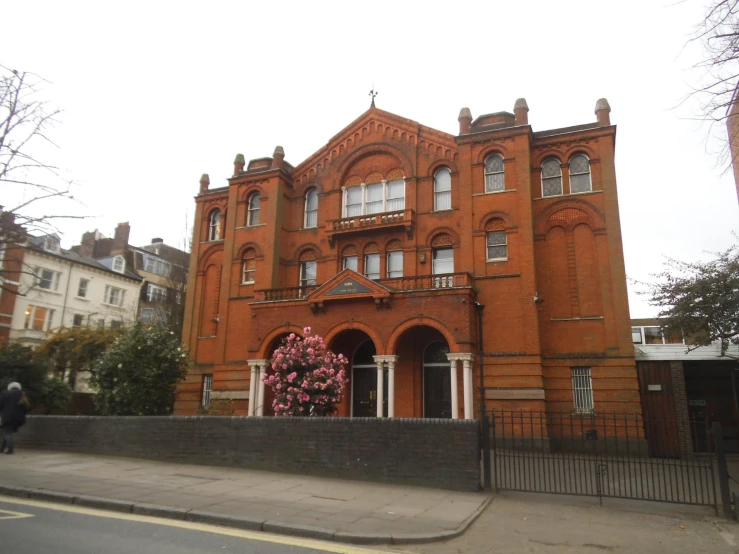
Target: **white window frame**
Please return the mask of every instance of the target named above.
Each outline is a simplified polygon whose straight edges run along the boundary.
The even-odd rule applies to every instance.
[[[447,211],[452,210],[452,180],[451,169],[445,166],[438,169],[434,172],[433,182],[434,202],[434,211]],[[437,188],[438,183],[437,176],[443,172],[448,172],[449,178],[449,189],[441,189]],[[439,207],[448,201],[449,207]],[[442,202],[442,199],[449,199],[445,202]]]
[[[405,210],[405,202],[406,194],[405,179],[400,179],[384,180],[372,183],[362,183],[358,185],[350,187],[342,187],[342,217],[357,217],[369,215],[376,215],[382,213],[398,212]],[[368,213],[367,208],[367,187],[376,186],[382,184],[382,204],[379,211]],[[360,206],[360,214],[348,215],[349,212],[347,202],[350,190],[353,190],[357,188],[361,188],[361,203],[355,203],[350,206]],[[403,195],[391,198],[388,195],[390,184],[402,182]],[[388,208],[390,202],[400,203],[402,197],[402,208],[390,210]],[[379,200],[374,202],[380,202]]]
[[[248,201],[247,226],[258,226],[260,221],[261,199],[260,194],[257,192],[250,194]]]
[[[665,345],[670,346],[685,344],[685,339],[683,335],[682,339],[680,343],[671,342],[667,344],[665,336],[658,325],[644,325],[642,326],[632,326],[632,340],[633,344],[637,345],[646,346],[661,346]],[[660,333],[661,343],[647,343],[646,340],[647,335],[646,330],[647,328],[652,329],[658,329]],[[633,342],[634,330],[638,328],[641,338],[641,342],[639,343]]]
[[[38,283],[38,288],[42,290],[49,291],[57,292],[59,288],[61,273],[57,271],[41,267],[37,267],[36,270],[36,275]],[[51,274],[48,279],[44,279],[43,274],[45,271]],[[43,284],[44,281],[48,281],[50,287],[44,287]]]
[[[122,256],[118,255],[113,258],[112,266],[112,270],[119,273],[125,273],[125,260]]]
[[[542,162],[541,179],[541,191],[542,197],[556,197],[564,195],[563,182],[563,177],[562,173],[561,162],[558,158],[554,157],[549,157]],[[544,190],[544,185],[546,180],[553,180],[559,178],[560,186],[560,192],[557,194],[545,195]],[[548,162],[556,162],[559,172],[559,176],[544,177],[544,167]]]
[[[352,259],[354,260],[354,267],[352,268],[348,268],[353,271],[358,272],[358,256],[356,255],[353,255],[349,256],[344,256],[343,259],[343,269],[347,269],[348,267],[347,260]]]
[[[32,304],[28,304],[25,312],[24,329],[39,332],[46,332],[52,328],[53,318],[56,310],[42,306],[37,306]],[[44,319],[41,326],[41,329],[35,329],[33,324],[36,319],[36,310],[39,309],[45,310]]]
[[[60,242],[55,236],[47,235],[44,240],[44,250],[57,254],[60,253]]]
[[[144,271],[165,277],[169,277],[171,269],[171,265],[167,262],[159,259],[151,255],[145,255],[145,264]]]
[[[379,280],[381,276],[380,260],[381,260],[379,253],[369,253],[365,254],[364,261],[364,276],[369,279],[374,280]],[[368,269],[369,263],[370,258],[376,259],[377,267],[377,271],[373,273],[368,273]]]
[[[484,189],[485,193],[493,193],[505,191],[505,166],[503,157],[499,152],[494,152],[485,157],[484,164]],[[494,176],[497,175],[502,175],[503,185],[501,189],[489,189],[488,182],[489,181],[488,176]],[[488,171],[488,161],[493,158],[499,159],[503,168],[501,171]]]
[[[594,404],[591,371],[591,367],[572,367],[571,372],[574,412],[580,414],[589,414],[594,412]]]
[[[213,379],[213,374],[203,374],[202,384],[202,388],[201,407],[208,408],[210,404],[212,391]]]
[[[404,275],[404,254],[402,250],[397,250],[393,251],[389,251],[387,254],[386,265],[386,272],[387,278],[402,278]],[[392,270],[391,257],[396,257],[400,259],[400,269]]]
[[[154,308],[142,308],[141,310],[140,319],[143,323],[147,323],[150,324],[154,322]]]
[[[87,298],[87,293],[89,285],[90,280],[85,278],[80,278],[78,285],[77,298]],[[83,285],[84,282],[84,287]]]
[[[242,258],[242,273],[241,284],[255,284],[256,266],[256,252],[253,257],[247,258]],[[252,269],[247,270],[247,261],[252,261],[254,265]],[[248,273],[251,273],[251,279],[246,278]]]
[[[303,288],[315,285],[317,281],[317,261],[315,260],[300,261],[300,276],[299,287]],[[306,277],[308,264],[313,264],[314,269],[315,269],[314,273],[316,277],[310,279]]]
[[[445,275],[454,273],[454,248],[451,246],[444,246],[442,247],[437,247],[432,250],[432,275]],[[437,260],[436,256],[438,251],[447,250],[451,251],[452,255],[451,262],[452,260],[452,271],[448,272],[441,272],[437,271],[437,261],[441,261],[445,262],[448,260]]]
[[[486,257],[487,261],[504,261],[508,259],[508,254],[507,233],[503,230],[499,230],[495,231],[486,231]],[[501,246],[505,246],[506,256],[501,257],[490,258],[490,247],[499,247]],[[503,242],[498,242],[491,244],[491,235],[501,233],[503,237]]]
[[[318,194],[316,189],[311,189],[305,194],[304,213],[304,229],[317,228],[318,224]],[[310,209],[311,198],[315,198],[315,207]]]
[[[572,156],[569,160],[568,174],[569,176],[570,194],[582,194],[590,192],[593,190],[592,183],[592,174],[590,164],[590,158],[581,152]],[[572,187],[572,176],[588,175],[588,189],[583,191],[573,192]],[[578,157],[583,157],[587,162],[587,172],[573,173],[572,170],[572,160]]]
[[[84,322],[84,315],[80,314],[73,314],[73,318],[72,327],[74,327],[78,328],[83,326]],[[79,317],[79,324],[74,323]]]
[[[147,302],[160,303],[166,301],[167,297],[167,288],[151,283],[147,283]]]
[[[220,209],[215,209],[211,214],[209,222],[209,232],[208,236],[210,241],[215,241],[221,239],[221,233],[222,213]]]
[[[104,297],[104,303],[112,306],[121,307],[123,306],[125,295],[125,289],[124,289],[110,285],[106,285]],[[114,291],[118,291],[117,299],[117,303],[113,302],[114,296]]]

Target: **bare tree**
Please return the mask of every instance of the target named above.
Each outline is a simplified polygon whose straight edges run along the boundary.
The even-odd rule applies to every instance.
[[[64,178],[59,168],[43,161],[39,155],[46,146],[56,146],[46,133],[55,124],[60,111],[51,107],[41,96],[43,85],[46,81],[34,74],[10,69],[0,64],[0,181],[6,206],[0,206],[0,287],[12,293],[18,293],[16,286],[7,286],[7,282],[16,281],[21,273],[31,273],[31,268],[24,268],[22,261],[22,247],[29,235],[58,233],[57,222],[63,219],[77,219],[83,216],[59,213],[58,198],[72,199],[71,188],[72,182]]]
[[[692,94],[701,103],[702,117],[711,123],[710,133],[720,140],[722,146],[719,156],[722,165],[732,161],[731,155],[739,155],[739,113],[732,113],[739,76],[739,0],[713,0],[704,19],[698,26],[691,40],[702,44],[704,49],[704,59],[696,65],[703,73],[700,83],[693,88]],[[723,124],[729,122],[729,132],[727,137]]]

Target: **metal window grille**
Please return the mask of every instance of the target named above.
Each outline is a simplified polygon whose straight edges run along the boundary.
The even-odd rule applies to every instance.
[[[591,372],[591,367],[578,367],[572,369],[572,378],[574,407],[576,413],[590,413],[594,410]]]
[[[204,374],[203,379],[202,406],[207,408],[210,403],[212,389],[213,375],[211,374]]]

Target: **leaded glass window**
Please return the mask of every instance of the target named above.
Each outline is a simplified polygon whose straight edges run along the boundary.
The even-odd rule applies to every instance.
[[[503,157],[499,154],[490,154],[485,160],[485,192],[497,192],[505,190],[504,168]]]
[[[248,219],[247,226],[255,226],[259,224],[259,218],[260,206],[261,200],[259,194],[254,193],[250,198],[248,205]]]
[[[569,176],[570,174],[570,192],[574,194],[576,193],[589,192],[592,190],[591,174],[589,160],[585,155],[580,154],[570,158]]]
[[[562,195],[562,177],[560,163],[558,159],[547,159],[542,165],[542,194],[544,197]]]
[[[507,259],[507,237],[505,231],[489,231],[487,234],[487,259],[492,260]]]

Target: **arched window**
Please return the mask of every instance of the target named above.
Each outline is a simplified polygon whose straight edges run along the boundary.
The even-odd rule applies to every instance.
[[[434,175],[434,211],[449,210],[452,208],[451,201],[451,172],[449,168],[443,167],[436,171]]]
[[[314,251],[310,250],[305,250],[300,257],[300,275],[299,286],[302,288],[316,285],[317,268],[316,255]]]
[[[221,239],[221,225],[222,215],[221,210],[217,209],[212,212],[210,217],[209,232],[209,240],[213,241]]]
[[[356,350],[353,357],[352,362],[352,367],[365,367],[371,369],[376,369],[376,363],[373,358],[376,354],[376,348],[372,340],[367,340],[360,345]]]
[[[570,188],[570,193],[574,194],[592,191],[592,187],[590,167],[588,158],[584,154],[579,154],[571,157],[569,164]]]
[[[546,197],[551,196],[563,195],[562,184],[562,174],[559,160],[555,158],[550,158],[543,162],[542,167],[542,196]]]
[[[260,201],[260,197],[258,193],[255,193],[250,196],[248,203],[248,213],[247,226],[254,226],[259,224]]]
[[[316,189],[312,189],[307,192],[305,197],[304,220],[304,228],[313,228],[317,227],[318,205],[318,195]]]
[[[250,248],[244,251],[242,259],[242,284],[253,284],[255,281],[256,253],[254,249]]]
[[[495,219],[486,224],[486,253],[487,261],[501,261],[508,259],[507,250],[507,236],[505,230],[505,223],[500,219]]]
[[[505,190],[504,165],[502,156],[496,153],[488,156],[485,160],[485,193],[497,192]]]
[[[352,246],[348,246],[342,251],[343,265],[343,269],[350,269],[356,272],[358,271],[358,258],[357,251],[356,247]]]

